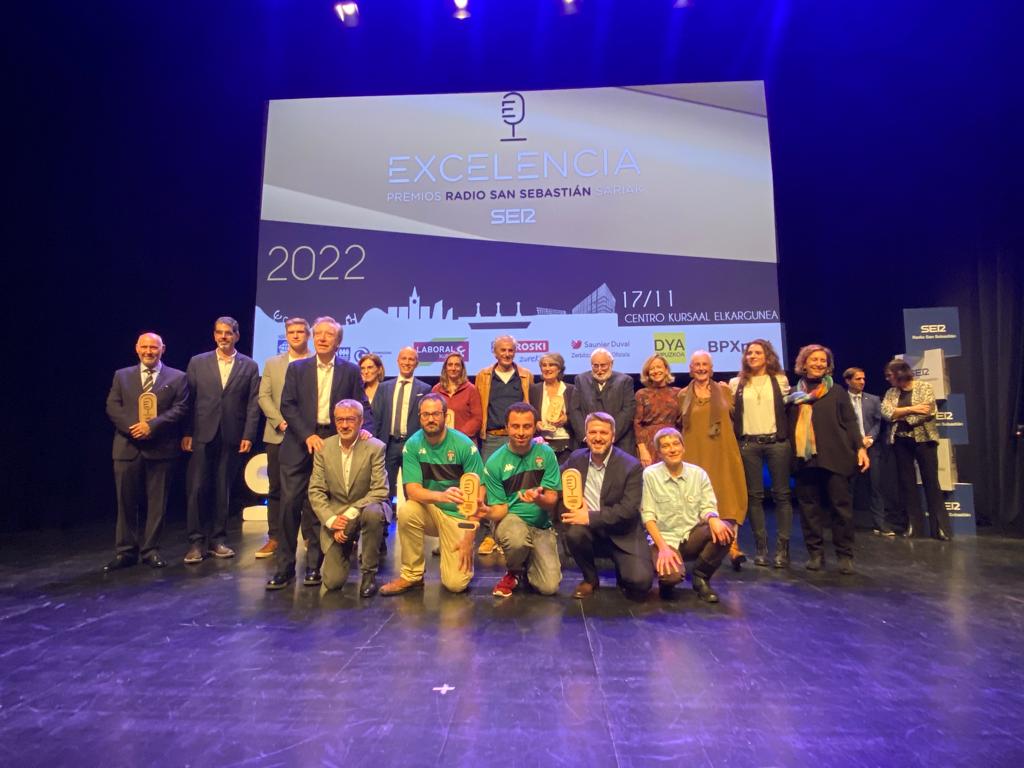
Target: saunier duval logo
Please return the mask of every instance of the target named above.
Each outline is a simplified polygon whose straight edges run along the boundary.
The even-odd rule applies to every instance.
[[[502,142],[515,141],[526,141],[525,137],[516,136],[516,126],[522,123],[525,118],[525,100],[522,94],[517,92],[508,92],[502,96],[500,113],[502,121],[511,128],[511,137],[504,137],[500,139]]]
[[[681,332],[671,332],[667,333],[654,333],[654,349],[655,353],[661,354],[671,363],[686,363],[686,352],[685,333]]]

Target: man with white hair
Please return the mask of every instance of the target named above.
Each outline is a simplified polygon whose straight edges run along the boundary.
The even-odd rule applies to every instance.
[[[313,327],[314,355],[288,364],[279,410],[288,425],[280,451],[281,481],[281,536],[276,553],[276,574],[265,584],[268,590],[284,589],[295,577],[297,542],[303,508],[309,504],[308,491],[314,455],[322,450],[326,439],[334,437],[337,433],[331,405],[347,398],[360,402],[368,418],[362,427],[368,431],[372,430],[372,414],[364,394],[358,367],[349,361],[337,360],[336,355],[342,339],[342,327],[334,318],[327,316],[316,319]],[[304,585],[315,586],[322,583],[320,569],[323,559],[320,543],[319,521],[317,519],[308,541]]]
[[[577,436],[585,433],[585,420],[588,414],[598,412],[609,413],[615,420],[614,445],[632,456],[637,452],[633,428],[633,421],[636,408],[633,379],[629,375],[613,371],[614,357],[606,348],[597,348],[591,355],[591,371],[577,376],[575,380],[576,394],[570,419]]]

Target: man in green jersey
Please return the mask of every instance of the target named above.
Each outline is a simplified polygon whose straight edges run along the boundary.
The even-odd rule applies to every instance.
[[[402,476],[406,499],[398,508],[398,528],[401,547],[401,575],[381,588],[380,595],[396,595],[422,586],[424,569],[423,541],[425,535],[440,537],[441,558],[440,567],[442,585],[451,592],[463,592],[473,577],[474,534],[487,508],[481,504],[473,516],[466,518],[458,509],[464,499],[458,483],[465,472],[472,472],[482,477],[483,465],[474,441],[457,431],[446,429],[445,422],[447,404],[439,394],[426,394],[419,401],[419,417],[421,429],[407,439],[403,449]],[[483,501],[484,487],[481,482],[479,501]]]
[[[538,413],[530,404],[521,401],[506,408],[505,423],[508,441],[490,456],[484,468],[484,477],[490,509],[489,516],[496,524],[496,537],[505,554],[507,572],[494,588],[492,594],[497,597],[508,598],[520,583],[525,568],[528,583],[541,594],[551,595],[556,593],[561,579],[560,561],[550,515],[557,504],[561,483],[559,468],[554,452],[548,445],[533,443]]]

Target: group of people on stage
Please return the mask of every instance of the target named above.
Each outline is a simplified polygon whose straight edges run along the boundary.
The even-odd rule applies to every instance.
[[[414,377],[419,355],[411,346],[398,351],[398,377],[387,380],[380,356],[367,353],[355,364],[337,358],[343,327],[331,317],[286,320],[287,350],[266,360],[261,378],[256,362],[236,350],[238,323],[224,316],[214,323],[215,349],[192,357],[184,373],[161,363],[165,345],[156,333],[143,333],[135,346],[140,363],[115,372],[106,410],[115,427],[113,458],[118,507],[115,556],[103,570],[114,571],[143,561],[156,569],[166,565],[159,551],[170,474],[181,451],[187,452],[187,564],[235,556],[225,540],[231,491],[242,462],[256,441],[262,412],[268,471],[268,539],[255,556],[276,558],[267,590],[287,588],[296,577],[299,534],[306,540],[303,584],[337,590],[346,582],[357,543],[361,596],[400,594],[423,585],[426,536],[437,537],[442,585],[453,593],[466,589],[473,576],[475,555],[504,554],[507,571],[492,593],[506,598],[521,586],[554,595],[562,579],[559,538],[583,574],[572,596],[586,599],[599,587],[596,557],[611,558],[619,585],[628,595],[646,595],[656,576],[662,596],[669,596],[692,560],[692,587],[705,602],[719,600],[709,581],[728,556],[737,571],[747,559],[736,539],[749,512],[755,539],[755,565],[788,568],[792,513],[790,477],[800,511],[809,571],[824,568],[824,529],[830,526],[840,573],[854,574],[852,487],[864,476],[869,484],[877,534],[895,535],[881,504],[880,481],[871,468],[882,438],[893,446],[907,518],[903,536],[922,535],[925,523],[916,486],[915,463],[924,484],[933,537],[947,541],[952,536],[938,481],[935,395],[901,359],[885,366],[890,388],[882,400],[864,391],[865,375],[860,367],[845,370],[846,389],[836,386],[832,352],[819,344],[805,345],[795,359],[796,384],[791,385],[770,342],[758,338],[745,345],[739,375],[727,383],[714,381],[713,358],[704,350],[690,354],[688,386],[676,388],[667,358],[655,353],[644,363],[637,392],[631,376],[614,370],[614,357],[604,348],[591,353],[591,370],[566,383],[564,357],[550,352],[539,359],[540,379],[516,363],[516,339],[501,335],[493,341],[494,362],[469,379],[461,354],[448,355],[434,387]],[[376,575],[396,506],[402,566],[398,577],[378,587]],[[778,524],[774,552],[768,550],[763,472],[767,466]],[[563,493],[562,478],[567,469],[577,487]],[[141,506],[147,509],[142,533],[137,522]]]

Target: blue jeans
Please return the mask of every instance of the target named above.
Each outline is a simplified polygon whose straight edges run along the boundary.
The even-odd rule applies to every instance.
[[[763,478],[763,465],[767,464],[771,479],[771,493],[775,503],[778,538],[790,539],[793,519],[790,486],[789,482],[792,456],[790,444],[786,442],[765,443],[747,442],[741,438],[740,449],[748,490],[748,513],[755,537],[759,542],[767,539],[763,501],[765,496]]]

